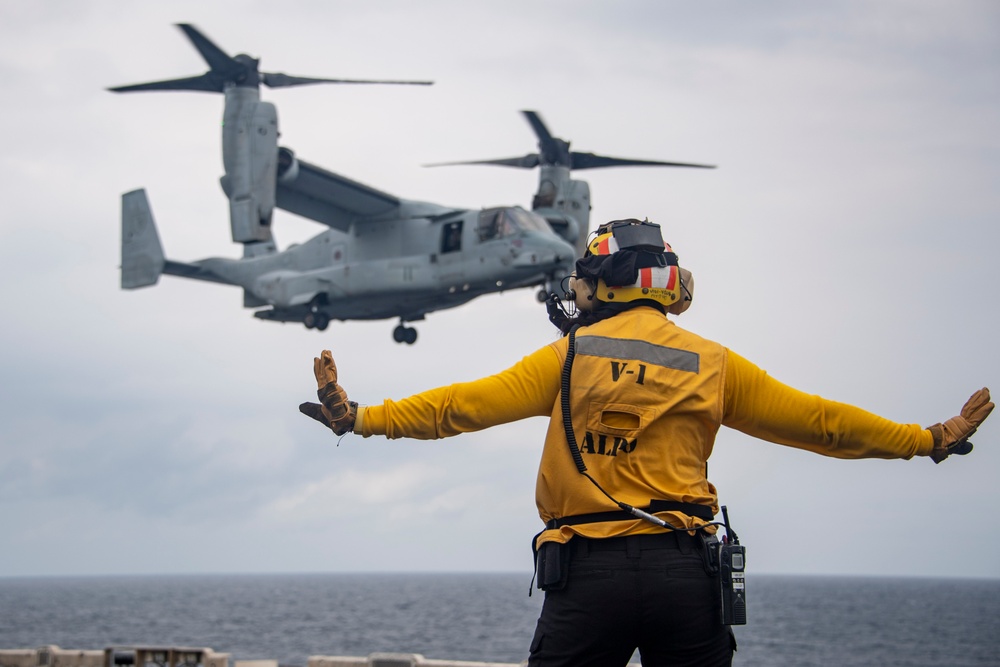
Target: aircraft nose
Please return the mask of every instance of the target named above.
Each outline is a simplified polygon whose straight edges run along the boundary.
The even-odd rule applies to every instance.
[[[525,239],[521,250],[514,259],[514,265],[519,268],[552,268],[565,265],[569,267],[575,259],[575,248],[561,239],[549,236],[531,235]]]

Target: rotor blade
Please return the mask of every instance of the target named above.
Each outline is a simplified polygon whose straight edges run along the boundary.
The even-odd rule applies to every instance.
[[[535,111],[526,110],[522,111],[539,140],[538,145],[540,153],[540,160],[542,164],[570,166],[569,142],[555,137],[551,134],[539,115]]]
[[[225,72],[233,68],[236,63],[233,59],[191,24],[175,24],[181,29],[199,52],[212,71],[219,72]]]
[[[522,110],[522,113],[531,125],[537,137],[543,142],[552,142],[554,138],[549,131],[541,119],[537,112],[528,110]]]
[[[281,73],[262,72],[261,77],[264,84],[272,88],[314,84],[319,83],[364,84],[391,84],[414,85],[433,85],[432,81],[375,80],[334,79],[291,76]]]
[[[622,166],[661,166],[684,167],[714,169],[715,165],[658,161],[608,157],[589,153],[571,152],[571,158],[572,164],[571,168],[575,170]]]
[[[222,92],[223,88],[222,78],[210,72],[199,76],[130,85],[108,88],[111,92],[128,92],[158,90],[186,90],[212,92]]]
[[[472,165],[476,164],[505,166],[519,168],[530,169],[539,165],[539,154],[529,154],[521,157],[474,161],[464,161],[435,163],[424,165],[428,167],[462,165]]]

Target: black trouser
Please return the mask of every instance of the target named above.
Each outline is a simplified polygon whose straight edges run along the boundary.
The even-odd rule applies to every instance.
[[[682,533],[665,533],[598,540],[574,537],[567,546],[571,551],[568,579],[563,589],[547,591],[530,649],[529,667],[609,667],[626,665],[637,647],[644,667],[731,665],[735,642],[731,629],[720,623],[715,579],[706,571],[701,538]]]

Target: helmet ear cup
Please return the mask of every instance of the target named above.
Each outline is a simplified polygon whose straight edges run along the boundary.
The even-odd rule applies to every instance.
[[[575,296],[574,302],[578,310],[583,311],[593,311],[596,287],[590,280],[574,276],[571,279],[569,285]]]
[[[694,281],[692,273],[684,268],[678,267],[679,271],[681,286],[680,292],[681,298],[667,308],[667,312],[675,315],[679,315],[686,311],[690,306],[693,300],[694,292]]]

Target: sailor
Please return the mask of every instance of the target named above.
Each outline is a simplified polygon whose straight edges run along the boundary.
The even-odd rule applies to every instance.
[[[733,632],[720,621],[717,584],[705,563],[705,537],[719,508],[717,490],[707,478],[707,464],[719,426],[726,426],[767,441],[844,459],[929,457],[936,463],[971,449],[968,439],[994,407],[986,387],[974,393],[957,416],[929,427],[894,422],[852,406],[794,390],[725,347],[678,327],[668,315],[679,315],[691,305],[693,281],[653,223],[631,219],[601,225],[569,281],[568,297],[576,304],[576,313],[550,309],[550,317],[565,335],[496,375],[430,390],[405,399],[362,407],[347,398],[329,350],[313,361],[320,403],[303,403],[299,409],[340,435],[352,431],[366,437],[437,439],[534,416],[550,416],[537,478],[536,503],[545,529],[535,537],[537,576],[546,596],[530,647],[530,667],[626,665],[637,648],[643,665],[730,665],[735,647]],[[646,511],[677,530],[669,530],[621,510],[617,501]]]

